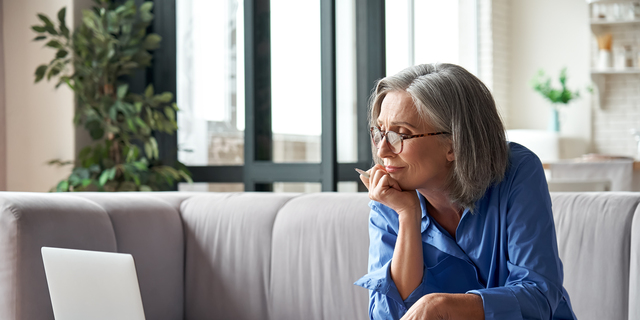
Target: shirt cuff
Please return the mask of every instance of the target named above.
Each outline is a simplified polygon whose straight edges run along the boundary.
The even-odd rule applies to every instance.
[[[419,299],[424,295],[424,285],[426,270],[423,270],[423,278],[421,284],[404,300],[402,299],[396,286],[390,275],[391,260],[378,269],[370,272],[355,282],[354,284],[370,290],[378,292],[388,297],[404,308],[403,312],[405,312]]]
[[[479,295],[482,298],[485,317],[485,320],[510,319],[523,319],[519,302],[513,291],[508,287],[497,287],[493,288],[476,290],[471,290],[466,293]]]

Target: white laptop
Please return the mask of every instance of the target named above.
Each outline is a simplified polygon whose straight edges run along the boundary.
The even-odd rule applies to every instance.
[[[42,247],[42,256],[55,319],[60,320],[85,320],[89,319],[98,320],[145,320],[138,282],[133,257],[129,254]]]

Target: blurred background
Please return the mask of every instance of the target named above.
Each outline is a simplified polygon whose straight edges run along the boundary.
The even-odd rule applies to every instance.
[[[425,0],[249,0],[155,0],[153,31],[163,37],[161,48],[154,53],[153,67],[132,81],[161,87],[176,94],[178,131],[174,137],[157,136],[161,157],[168,162],[179,160],[192,171],[194,183],[181,182],[173,189],[187,191],[284,191],[303,192],[332,191],[353,192],[361,190],[353,167],[368,168],[371,164],[366,107],[375,80],[418,63],[445,62],[459,64],[480,78],[492,91],[510,140],[524,144],[538,154],[547,170],[551,189],[559,191],[637,190],[636,173],[640,124],[640,3],[633,1],[542,0],[536,1],[498,0],[467,0],[447,1]],[[0,0],[0,191],[47,191],[70,172],[71,168],[46,165],[50,159],[73,159],[89,141],[81,128],[73,128],[74,94],[66,87],[54,88],[54,83],[34,83],[34,70],[53,53],[34,41],[30,26],[38,23],[37,12],[53,16],[66,5],[70,27],[81,22],[82,10],[91,7],[91,0]],[[580,95],[566,103],[555,103],[533,88],[532,81],[542,69],[551,86],[561,88],[560,71],[566,70],[566,87]]]

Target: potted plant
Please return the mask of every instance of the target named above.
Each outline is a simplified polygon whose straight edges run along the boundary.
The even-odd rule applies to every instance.
[[[569,104],[569,102],[580,97],[580,93],[578,90],[574,91],[569,90],[566,85],[567,75],[567,68],[565,67],[560,71],[559,80],[561,87],[557,88],[552,87],[551,82],[551,78],[546,76],[544,70],[540,69],[536,75],[531,80],[530,84],[533,89],[551,102],[551,116],[549,124],[549,131],[560,132],[560,126],[559,111],[561,107]]]
[[[84,10],[81,25],[72,33],[65,24],[66,7],[57,13],[58,23],[57,27],[46,15],[37,14],[42,24],[31,27],[38,34],[34,41],[47,41],[45,46],[56,50],[55,56],[49,63],[38,66],[35,72],[35,81],[57,79],[56,89],[64,83],[74,91],[77,101],[73,123],[85,128],[93,140],[92,144],[80,150],[77,162],[53,160],[48,164],[62,165],[75,164],[71,174],[57,184],[53,191],[143,191],[168,190],[176,181],[185,180],[191,182],[190,174],[184,165],[177,161],[175,168],[162,164],[158,156],[158,145],[154,136],[155,132],[175,133],[177,129],[176,116],[177,107],[170,92],[155,93],[152,85],[148,86],[144,93],[132,93],[123,77],[151,65],[152,55],[148,52],[158,48],[161,40],[159,35],[146,32],[153,18],[151,2],[144,2],[138,9],[133,0],[118,5],[108,0],[95,0],[95,6],[90,10]]]

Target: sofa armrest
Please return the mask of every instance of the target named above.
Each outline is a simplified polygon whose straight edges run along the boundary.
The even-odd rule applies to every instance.
[[[640,301],[640,208],[637,208],[632,222],[631,231],[630,259],[629,286],[629,315],[628,319],[640,319],[640,304],[636,302]]]

